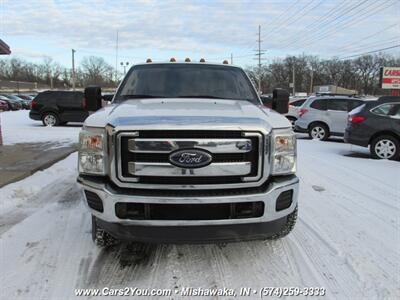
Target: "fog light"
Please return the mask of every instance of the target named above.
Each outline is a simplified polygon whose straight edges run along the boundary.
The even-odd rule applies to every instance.
[[[141,220],[145,219],[145,204],[141,203],[129,203],[129,205],[126,203],[118,203],[115,205],[116,215],[117,217],[121,219]]]
[[[288,190],[283,192],[279,195],[279,196],[276,201],[276,211],[280,211],[286,209],[290,207],[292,203],[293,194],[293,190]]]

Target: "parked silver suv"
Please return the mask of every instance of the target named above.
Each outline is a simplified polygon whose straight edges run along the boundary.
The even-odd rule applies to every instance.
[[[299,118],[295,123],[295,131],[308,133],[312,139],[325,140],[331,136],[343,136],[347,124],[348,112],[361,105],[364,101],[356,98],[343,96],[324,96],[316,97],[314,96],[307,99],[301,107],[299,111]]]

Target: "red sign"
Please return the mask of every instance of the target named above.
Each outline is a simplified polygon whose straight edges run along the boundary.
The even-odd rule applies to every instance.
[[[382,77],[382,88],[385,89],[400,89],[400,67],[385,67],[383,68]]]

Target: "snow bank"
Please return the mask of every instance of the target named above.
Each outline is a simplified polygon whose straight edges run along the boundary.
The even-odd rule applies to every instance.
[[[61,146],[76,143],[78,142],[78,134],[81,127],[78,123],[69,123],[65,126],[49,127],[44,127],[40,121],[36,121],[29,119],[29,110],[21,110],[17,111],[0,112],[0,118],[3,140],[3,144],[7,145],[19,143],[53,142],[57,142]]]
[[[38,198],[38,202],[48,201],[52,199],[43,199],[46,189],[51,190],[52,195],[50,197],[57,195],[57,189],[62,189],[62,185],[66,178],[73,178],[70,180],[75,181],[77,174],[76,165],[77,167],[77,153],[73,153],[63,160],[55,164],[51,167],[45,170],[36,172],[35,174],[20,181],[7,185],[0,189],[0,216],[7,214],[8,211],[17,210],[26,204],[30,205],[33,198]],[[58,186],[57,186],[59,182],[63,182]]]

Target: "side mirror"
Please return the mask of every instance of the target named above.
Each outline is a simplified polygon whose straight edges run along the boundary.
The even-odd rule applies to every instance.
[[[289,104],[289,94],[286,90],[278,88],[273,90],[272,109],[278,112],[279,113],[284,114],[288,112]]]
[[[87,111],[96,111],[102,107],[102,103],[101,88],[98,86],[90,86],[85,88],[84,94],[85,98],[85,107]]]

